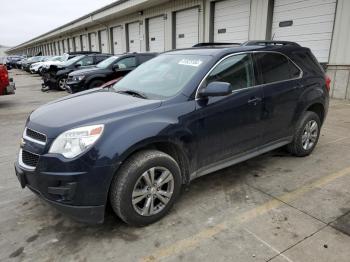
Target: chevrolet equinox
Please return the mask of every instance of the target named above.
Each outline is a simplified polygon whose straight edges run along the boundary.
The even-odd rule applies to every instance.
[[[164,216],[174,204],[184,185],[189,184],[191,180],[283,146],[294,156],[307,156],[313,151],[318,141],[320,130],[328,110],[330,81],[309,49],[292,42],[273,41],[250,41],[240,45],[221,45],[213,43],[204,43],[192,48],[167,52],[144,63],[111,87],[92,89],[54,101],[37,109],[27,118],[18,158],[15,164],[16,174],[23,188],[27,187],[60,210],[80,221],[91,223],[102,223],[108,202],[119,217],[129,225],[142,226],[155,222]]]

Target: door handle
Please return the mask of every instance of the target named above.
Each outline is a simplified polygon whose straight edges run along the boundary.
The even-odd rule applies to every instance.
[[[254,106],[258,104],[258,103],[262,101],[262,98],[258,97],[252,97],[254,98],[250,98],[248,101],[248,104],[253,104]]]

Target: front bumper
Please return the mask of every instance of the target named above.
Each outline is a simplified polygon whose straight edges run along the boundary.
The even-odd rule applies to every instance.
[[[74,93],[84,90],[84,85],[85,87],[84,81],[76,82],[71,81],[67,81],[66,86],[66,90],[70,93]]]
[[[20,164],[17,160],[15,166],[15,172],[22,188],[28,187],[32,191],[47,202],[52,205],[61,212],[66,214],[76,220],[85,223],[94,224],[103,223],[104,219],[105,209],[110,181],[113,173],[111,167],[96,167],[84,172],[67,172],[68,166],[62,165],[62,172],[46,172],[39,168],[32,170],[27,169]]]

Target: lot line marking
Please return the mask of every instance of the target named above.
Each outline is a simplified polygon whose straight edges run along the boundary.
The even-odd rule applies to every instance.
[[[307,184],[293,191],[277,197],[276,199],[272,199],[263,204],[241,214],[224,221],[212,227],[204,229],[193,235],[169,245],[169,246],[156,250],[155,252],[148,256],[141,258],[140,261],[147,262],[157,261],[174,255],[180,253],[184,253],[189,251],[200,245],[201,242],[207,240],[226,229],[231,229],[251,220],[285,204],[284,202],[289,202],[298,198],[299,197],[312,190],[323,186],[339,178],[350,174],[350,166],[339,171],[323,177],[309,184]]]
[[[268,247],[275,252],[280,256],[282,257],[289,262],[294,262],[286,256],[287,255],[282,254],[279,250],[275,248],[265,241],[252,232],[245,228],[244,230],[250,234],[255,238]]]

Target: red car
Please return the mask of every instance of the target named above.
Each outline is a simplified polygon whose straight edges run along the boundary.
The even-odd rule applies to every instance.
[[[9,78],[8,72],[6,66],[1,64],[0,65],[0,96],[3,95],[15,94],[15,85],[13,82],[12,78]]]

